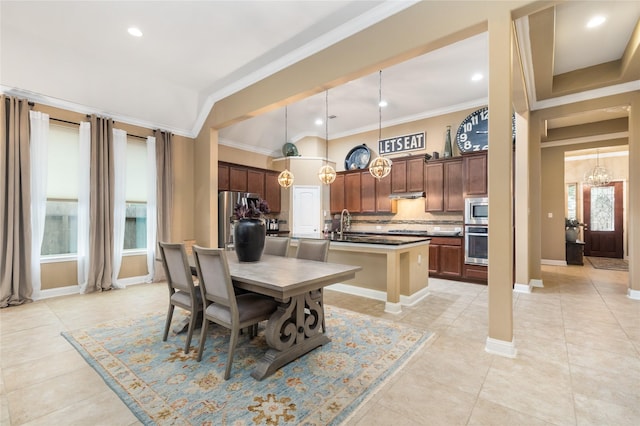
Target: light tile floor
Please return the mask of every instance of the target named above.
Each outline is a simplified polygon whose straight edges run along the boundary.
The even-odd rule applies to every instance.
[[[535,289],[531,294],[514,294],[514,332],[518,356],[514,359],[488,354],[484,349],[487,332],[487,286],[432,279],[429,297],[413,307],[405,308],[400,315],[384,314],[382,302],[326,291],[325,303],[435,331],[437,336],[348,420],[350,425],[640,425],[640,301],[627,298],[627,272],[595,270],[587,262],[584,267],[543,267],[544,288]],[[139,423],[126,407],[60,334],[61,331],[92,326],[119,317],[165,311],[167,292],[164,284],[130,286],[126,289],[99,294],[70,296],[43,300],[27,305],[0,310],[0,425],[133,425]]]

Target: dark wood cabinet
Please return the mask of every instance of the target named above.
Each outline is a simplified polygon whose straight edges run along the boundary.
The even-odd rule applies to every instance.
[[[265,189],[264,194],[264,198],[268,203],[272,213],[281,213],[281,187],[278,182],[279,172],[266,171],[264,185]]]
[[[435,277],[450,279],[461,279],[463,275],[463,262],[464,258],[463,241],[463,237],[433,237],[430,244],[429,251],[429,275]]]
[[[391,171],[391,187],[392,193],[399,193],[408,191],[407,186],[407,163],[405,159],[393,159]]]
[[[330,187],[330,209],[331,213],[340,213],[345,207],[345,173],[338,173],[335,180]]]
[[[566,241],[566,263],[569,265],[584,265],[584,250],[585,242],[570,242]]]
[[[462,155],[463,161],[463,175],[464,181],[463,188],[465,197],[470,196],[487,196],[488,193],[487,182],[488,159],[486,150],[478,153],[466,154]]]
[[[247,172],[247,192],[259,194],[263,199],[266,198],[265,193],[265,172],[260,170],[248,169]]]
[[[463,272],[463,276],[466,280],[470,280],[486,284],[488,279],[488,267],[483,265],[472,265],[464,264]]]
[[[443,208],[445,212],[463,212],[464,208],[463,183],[463,164],[462,159],[455,159],[453,160],[449,160],[443,163],[443,173],[444,177],[443,188]]]
[[[377,210],[377,204],[376,179],[369,172],[368,170],[360,172],[361,188],[360,192],[361,200],[361,213],[375,213]]]
[[[352,172],[345,174],[344,188],[345,202],[345,208],[352,213],[360,213],[362,208],[361,187],[361,172]]]
[[[247,192],[247,167],[238,166],[232,165],[234,166],[229,166],[229,191]]]
[[[412,158],[406,161],[407,185],[407,191],[412,192],[420,192],[425,190],[424,173],[424,157],[420,156],[421,157]]]
[[[444,170],[442,161],[435,163],[427,163],[424,168],[425,168],[425,212],[439,212],[444,210],[444,196],[443,192],[444,178]]]
[[[395,200],[392,200],[388,197],[391,193],[391,184],[392,180],[390,175],[386,177],[378,180],[374,178],[376,181],[376,212],[383,213],[396,213],[396,209],[397,203]]]
[[[229,165],[218,163],[218,191],[228,191],[230,183],[229,178]]]
[[[425,191],[426,193],[425,206],[425,212],[462,212],[464,207],[463,188],[463,167],[461,158],[456,158],[427,163],[424,168],[425,172]]]

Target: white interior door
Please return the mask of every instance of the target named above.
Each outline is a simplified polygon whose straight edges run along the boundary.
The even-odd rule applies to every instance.
[[[321,232],[321,195],[320,186],[312,186],[301,185],[293,187],[293,235],[314,234]]]

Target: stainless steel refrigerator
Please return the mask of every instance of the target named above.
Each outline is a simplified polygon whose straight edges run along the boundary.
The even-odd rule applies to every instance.
[[[224,191],[219,193],[218,198],[218,248],[233,247],[233,229],[232,218],[234,213],[234,209],[237,204],[247,204],[249,200],[258,200],[260,194],[240,192]]]

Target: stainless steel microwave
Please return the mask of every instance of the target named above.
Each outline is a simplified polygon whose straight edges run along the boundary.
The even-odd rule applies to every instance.
[[[480,225],[488,225],[488,217],[489,213],[488,208],[488,197],[481,197],[479,198],[465,198],[465,224]]]

